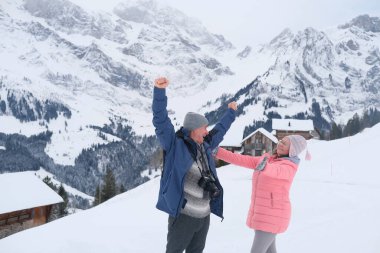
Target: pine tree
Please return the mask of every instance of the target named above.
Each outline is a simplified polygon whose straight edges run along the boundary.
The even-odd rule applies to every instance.
[[[58,194],[63,198],[64,202],[59,204],[59,215],[62,217],[67,215],[68,213],[67,209],[68,201],[68,195],[62,184],[62,182],[58,190]]]
[[[101,202],[103,202],[115,196],[116,194],[116,185],[115,178],[112,171],[108,168],[106,172],[106,174],[104,178],[104,186],[102,187],[101,196]]]
[[[361,131],[366,128],[368,127],[372,127],[370,125],[370,114],[369,116],[370,112],[368,111],[366,111],[362,114],[364,115],[360,118],[360,131]]]
[[[331,134],[330,136],[331,140],[338,139],[342,138],[343,134],[343,131],[341,126],[336,124],[335,122],[332,122],[331,129]]]
[[[52,183],[54,182],[52,182],[50,177],[46,176],[42,181],[46,184],[52,189],[55,191],[57,191],[57,187]]]
[[[376,108],[374,109],[371,108],[369,112],[370,123],[370,127],[374,126],[375,125],[380,122],[380,113]]]
[[[123,184],[120,184],[119,191],[119,193],[124,193],[126,190]]]
[[[360,119],[357,113],[356,112],[352,119],[350,119],[345,127],[344,126],[343,134],[346,138],[346,136],[351,136],[356,134],[360,132]]]
[[[359,133],[361,131],[360,126],[360,118],[358,114],[356,113],[355,112],[352,123],[353,127],[353,135]]]
[[[93,206],[95,206],[101,203],[101,197],[100,190],[100,186],[97,186],[95,194],[94,203],[93,201]]]
[[[68,195],[63,186],[61,182],[61,184],[59,188],[56,187],[51,180],[51,178],[47,176],[43,179],[44,184],[45,183],[52,189],[56,192],[63,198],[64,202],[52,206],[52,209],[50,214],[48,218],[48,221],[52,221],[59,218],[64,216],[68,214],[67,209],[68,199]]]

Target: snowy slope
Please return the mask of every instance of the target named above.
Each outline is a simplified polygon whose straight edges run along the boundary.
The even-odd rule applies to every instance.
[[[303,161],[295,178],[291,194],[293,213],[291,224],[287,232],[278,236],[277,246],[279,251],[284,253],[299,252],[318,253],[323,252],[330,253],[337,252],[354,253],[359,252],[376,253],[380,250],[379,233],[380,220],[378,216],[380,209],[380,202],[376,201],[380,193],[380,184],[378,180],[380,173],[377,165],[377,148],[380,137],[380,124],[352,137],[329,142],[313,140],[309,142],[309,148],[314,158],[309,162]],[[99,206],[36,228],[25,231],[0,240],[0,248],[6,253],[41,252],[69,252],[73,253],[86,252],[98,253],[103,252],[164,252],[166,238],[167,216],[154,208],[160,180],[156,178],[124,194],[118,196]],[[245,226],[245,221],[250,199],[252,170],[229,165],[218,169],[219,176],[225,190],[224,222],[212,215],[211,225],[205,252],[249,252],[254,232]]]

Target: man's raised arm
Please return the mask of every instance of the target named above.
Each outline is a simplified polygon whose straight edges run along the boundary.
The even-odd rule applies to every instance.
[[[166,78],[162,77],[155,80],[154,85],[152,109],[153,111],[153,126],[154,124],[156,134],[162,147],[167,152],[171,147],[174,141],[175,137],[175,131],[170,119],[169,120],[167,109],[166,110],[167,104],[166,89],[170,83]]]
[[[212,149],[216,148],[222,141],[224,136],[234,121],[236,116],[237,104],[236,102],[230,102],[228,105],[228,109],[222,117],[210,132],[208,136],[204,139],[208,142],[211,148]]]

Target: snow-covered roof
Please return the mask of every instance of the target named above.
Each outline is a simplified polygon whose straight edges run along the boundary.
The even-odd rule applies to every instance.
[[[310,131],[314,130],[313,120],[307,120],[287,119],[272,119],[272,129],[277,130],[297,131]]]
[[[37,207],[63,202],[63,200],[58,194],[42,181],[35,176],[32,172],[19,172],[17,173],[12,173],[0,174],[0,214]]]
[[[242,143],[258,132],[260,132],[271,140],[275,143],[279,142],[278,141],[278,139],[273,135],[263,128],[259,128],[256,130],[241,141],[241,143]]]

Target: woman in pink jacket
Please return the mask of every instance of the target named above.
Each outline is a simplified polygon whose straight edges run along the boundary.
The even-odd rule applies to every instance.
[[[287,231],[291,214],[291,206],[289,198],[289,191],[300,161],[298,156],[307,146],[306,140],[301,135],[291,135],[285,137],[278,142],[276,150],[272,156],[267,154],[257,157],[233,153],[222,148],[217,149],[216,158],[223,160],[229,163],[252,169],[254,169],[252,184],[251,204],[246,224],[251,228],[255,230],[255,235],[251,251],[251,253],[276,253],[275,239],[277,234]],[[308,151],[305,159],[311,159]]]

